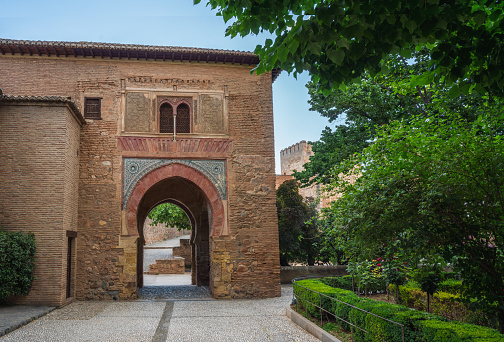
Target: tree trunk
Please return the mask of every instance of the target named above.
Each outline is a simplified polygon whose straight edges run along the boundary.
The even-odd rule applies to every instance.
[[[430,313],[430,296],[427,292],[427,312]]]
[[[282,253],[280,253],[280,265],[283,266],[289,266],[288,260],[287,259],[287,255]]]
[[[314,266],[315,260],[315,258],[310,255],[311,256],[308,256],[307,260],[308,266]]]
[[[501,334],[504,334],[504,302],[498,302],[498,314],[499,330]]]
[[[396,304],[400,304],[399,291],[399,285],[397,284],[395,285],[396,291],[396,299],[395,297]]]

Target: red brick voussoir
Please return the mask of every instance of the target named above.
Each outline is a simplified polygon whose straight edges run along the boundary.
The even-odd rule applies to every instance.
[[[142,198],[149,189],[157,183],[162,180],[173,177],[180,177],[190,181],[197,185],[205,195],[207,200],[210,204],[213,214],[213,223],[210,229],[210,236],[219,236],[222,234],[224,222],[224,207],[222,201],[216,188],[208,178],[202,173],[195,169],[185,165],[177,163],[173,163],[158,168],[145,175],[135,186],[128,201],[126,208],[127,226],[128,232],[130,236],[139,236],[137,228],[137,210]]]

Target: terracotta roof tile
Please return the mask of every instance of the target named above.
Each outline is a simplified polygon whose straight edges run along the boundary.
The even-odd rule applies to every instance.
[[[226,63],[252,66],[259,64],[259,57],[252,52],[229,50],[210,49],[186,47],[162,46],[85,42],[43,41],[19,40],[13,40],[0,38],[0,53],[4,55],[7,54],[35,55],[44,56],[95,58],[126,59],[136,59],[160,61],[184,61],[202,63]],[[281,71],[279,68],[272,71],[272,80],[274,81]]]
[[[84,124],[85,120],[82,114],[78,108],[75,102],[70,99],[66,97],[60,96],[39,96],[17,95],[11,95],[3,94],[1,87],[0,89],[0,102],[31,102],[58,103],[62,103],[68,105],[80,122]]]

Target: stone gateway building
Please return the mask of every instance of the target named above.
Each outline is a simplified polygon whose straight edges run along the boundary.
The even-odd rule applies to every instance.
[[[258,63],[258,56],[247,52],[187,48],[91,43],[24,41],[0,39],[0,229],[31,231],[35,234],[37,246],[35,279],[30,295],[14,299],[19,303],[61,305],[74,299],[132,299],[143,282],[142,262],[144,241],[143,226],[148,212],[158,204],[168,202],[178,204],[191,219],[192,278],[194,284],[208,286],[214,298],[274,297],[280,295],[278,237],[275,192],[272,87],[277,71],[259,76],[250,74],[251,68]]]

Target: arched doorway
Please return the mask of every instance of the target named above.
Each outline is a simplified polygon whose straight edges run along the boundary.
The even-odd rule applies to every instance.
[[[191,220],[193,228],[191,235],[192,261],[192,279],[194,285],[210,285],[211,280],[210,257],[211,253],[210,242],[212,236],[221,235],[225,224],[225,212],[223,202],[217,189],[205,174],[187,165],[174,162],[157,168],[143,176],[136,184],[129,197],[126,207],[126,221],[129,236],[138,236],[137,245],[137,287],[143,287],[143,225],[149,211],[161,202],[174,202],[186,211]]]
[[[193,266],[191,242],[196,235],[192,234],[195,230],[195,221],[194,216],[186,206],[172,199],[169,199],[165,202],[159,203],[148,213],[147,218],[143,226],[143,238],[144,242],[143,247],[143,285],[151,287],[181,286],[194,285],[197,279],[192,279],[191,272]]]

